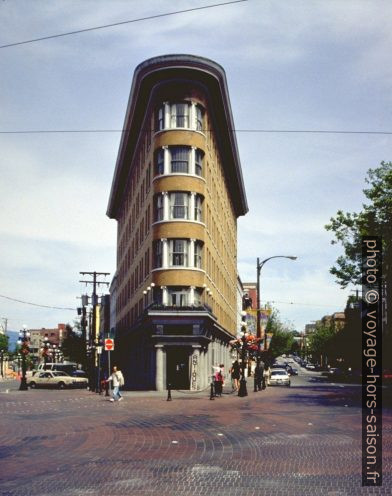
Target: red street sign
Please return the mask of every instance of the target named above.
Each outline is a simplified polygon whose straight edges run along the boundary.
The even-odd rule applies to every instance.
[[[114,340],[110,338],[106,338],[108,339],[105,339],[105,351],[110,351],[114,350]]]

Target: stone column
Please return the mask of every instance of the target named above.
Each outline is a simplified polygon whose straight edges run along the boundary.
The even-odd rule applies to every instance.
[[[190,120],[190,129],[195,130],[196,130],[196,103],[192,101],[191,104],[189,112],[190,112],[189,118]]]
[[[168,304],[168,291],[166,286],[163,286],[161,287],[162,291],[162,304],[165,306],[169,305]]]
[[[191,372],[190,389],[193,390],[199,390],[200,388],[200,347],[198,346],[194,346],[193,349],[193,353],[191,357]]]
[[[169,148],[168,146],[163,146],[164,156],[164,165],[163,174],[165,175],[169,174],[171,169],[170,164],[170,160],[171,160]]]
[[[168,266],[168,241],[166,238],[162,238],[161,240],[162,244],[162,268],[167,268]]]
[[[163,220],[165,221],[169,220],[170,216],[170,211],[169,213],[170,208],[169,201],[169,196],[168,192],[163,192]]]
[[[194,262],[195,248],[195,239],[190,239],[188,253],[188,267],[194,268],[193,267],[195,266]]]
[[[189,297],[189,305],[193,305],[194,303],[194,296],[195,286],[190,286]]]
[[[163,349],[163,345],[155,345],[156,351],[156,379],[155,377],[156,389],[157,391],[161,391],[165,390],[164,377],[164,372],[163,368],[164,366],[163,353],[164,353]]]
[[[188,216],[189,220],[196,220],[195,217],[195,200],[196,194],[195,192],[191,192],[190,194],[189,201],[189,212]]]
[[[196,173],[196,168],[195,164],[196,160],[196,147],[193,147],[192,145],[190,152],[189,172],[189,173],[195,175]]]
[[[170,124],[170,106],[168,102],[164,102],[164,129],[168,129],[171,127]]]

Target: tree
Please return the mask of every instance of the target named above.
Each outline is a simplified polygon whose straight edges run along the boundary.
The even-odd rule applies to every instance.
[[[271,361],[278,356],[291,352],[292,347],[294,342],[294,335],[292,331],[288,327],[288,326],[282,323],[279,316],[279,312],[274,308],[271,313],[267,323],[265,332],[268,334],[272,334],[270,345],[268,351],[268,356]]]
[[[73,329],[68,323],[66,326],[67,335],[62,344],[62,350],[65,358],[76,363],[85,364],[86,356],[85,343],[81,332],[76,325]]]
[[[277,329],[273,334],[270,345],[269,350],[272,357],[274,358],[283,354],[289,353],[291,351],[294,341],[294,337],[292,332],[282,329]]]
[[[340,209],[337,213],[335,218],[330,218],[331,223],[324,226],[328,231],[332,231],[336,237],[330,244],[342,243],[345,254],[337,259],[336,264],[330,271],[337,278],[337,282],[344,288],[351,283],[355,285],[361,284],[361,237],[367,235],[374,235],[382,237],[384,256],[384,273],[387,279],[391,277],[392,223],[392,162],[381,162],[381,166],[376,169],[370,169],[365,180],[371,187],[363,190],[366,197],[371,202],[363,206],[363,210],[359,213],[343,213]]]
[[[336,332],[333,325],[326,325],[318,324],[313,332],[309,335],[308,340],[308,350],[311,355],[315,359],[319,362],[321,366],[325,366],[328,361],[328,357],[330,357],[333,351],[334,347],[333,343],[335,338]]]
[[[8,336],[4,334],[0,334],[0,350],[8,351],[8,342],[9,338]]]
[[[325,226],[327,230],[333,232],[335,237],[330,243],[334,244],[339,243],[343,246],[344,254],[337,259],[335,265],[329,270],[336,278],[341,287],[345,288],[348,284],[361,285],[361,238],[366,235],[382,237],[383,257],[382,271],[383,275],[383,285],[386,302],[385,308],[391,313],[392,305],[392,162],[381,162],[379,168],[368,170],[368,176],[365,180],[369,187],[363,191],[369,203],[363,205],[363,210],[358,213],[343,213],[340,209],[335,217],[330,219],[330,223]],[[388,330],[384,335],[384,351],[392,346],[392,331]],[[385,358],[389,361],[388,367],[392,367],[392,358],[387,354]]]

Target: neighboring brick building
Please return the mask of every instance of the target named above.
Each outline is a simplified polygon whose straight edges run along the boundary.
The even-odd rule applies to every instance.
[[[41,350],[45,341],[45,338],[47,338],[47,342],[51,345],[55,345],[57,347],[61,346],[63,342],[67,335],[66,325],[61,323],[56,328],[50,329],[43,328],[39,329],[29,329],[30,335],[30,341],[29,345],[32,356],[33,356],[39,359],[43,356]]]
[[[228,342],[237,332],[237,218],[248,211],[239,158],[225,74],[221,66],[204,58],[188,55],[168,55],[147,60],[136,67],[108,207],[108,216],[118,221],[117,249],[116,316],[116,343],[117,357],[125,373],[128,387],[164,389],[168,381],[178,388],[200,389],[207,384],[213,364],[230,361]]]

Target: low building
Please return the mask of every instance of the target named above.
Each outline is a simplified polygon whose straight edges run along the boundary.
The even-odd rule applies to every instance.
[[[29,345],[31,356],[39,360],[42,356],[42,349],[45,342],[49,344],[51,347],[55,346],[56,348],[61,347],[64,340],[67,336],[67,330],[65,324],[60,323],[56,328],[46,329],[48,328],[34,329],[29,329],[30,335],[30,341]]]

